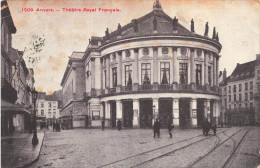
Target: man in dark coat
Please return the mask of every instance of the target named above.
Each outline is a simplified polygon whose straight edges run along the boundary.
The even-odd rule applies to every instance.
[[[154,129],[153,127],[154,131],[154,139],[157,133],[159,139],[160,135],[160,123],[158,119],[156,119],[156,122],[154,124]]]
[[[203,135],[208,135],[208,133],[210,129],[210,121],[209,123],[208,119],[205,119],[204,123],[203,121],[203,127],[202,125],[203,129]]]
[[[117,126],[119,131],[120,131],[122,127],[122,123],[120,119],[117,121]]]
[[[102,119],[102,132],[104,130],[105,126],[105,121],[106,120]]]
[[[216,123],[217,122],[213,122],[211,126],[212,131],[213,129],[214,135],[216,135],[217,128]]]
[[[172,131],[173,125],[172,125],[170,120],[169,119],[167,125],[169,136],[170,134],[170,138],[172,138]]]

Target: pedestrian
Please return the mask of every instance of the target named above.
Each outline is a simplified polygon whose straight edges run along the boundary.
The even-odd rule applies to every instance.
[[[170,134],[170,138],[172,138],[172,128],[175,126],[172,125],[170,120],[169,119],[167,125],[169,136]]]
[[[105,121],[106,120],[102,119],[102,132],[104,130],[105,126]]]
[[[213,131],[215,136],[216,134],[217,129],[216,122],[213,122],[212,126],[211,124],[211,128]]]
[[[158,139],[160,136],[160,123],[158,119],[157,118],[155,123],[154,124],[154,128],[153,126],[154,132],[154,139],[157,133]]]
[[[122,127],[122,123],[120,119],[117,121],[117,126],[119,131],[120,131]]]

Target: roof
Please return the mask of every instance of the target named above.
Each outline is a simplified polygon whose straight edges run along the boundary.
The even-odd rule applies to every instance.
[[[46,92],[38,92],[38,99],[45,99],[46,97]]]
[[[82,59],[83,55],[84,57],[84,52],[79,52],[73,51],[72,55],[71,56],[72,59]]]
[[[235,69],[229,77],[228,83],[229,82],[243,80],[251,78],[254,78],[255,74],[255,70],[256,60],[248,62],[247,63],[241,64],[238,63]]]
[[[6,0],[2,0],[1,3],[1,19],[5,21],[7,24],[8,28],[11,33],[16,33],[16,28],[13,21],[8,5],[7,1]]]
[[[13,104],[4,100],[1,100],[1,112],[10,112],[21,113],[25,112],[29,114],[31,114],[31,112],[23,107],[20,106],[16,104]]]
[[[45,99],[47,100],[45,101],[58,101],[60,99],[55,95],[47,95]]]
[[[219,49],[221,49],[221,44],[217,41],[219,40],[208,38],[209,37],[199,35],[194,32],[192,32],[183,26],[179,23],[177,18],[172,18],[165,13],[164,12],[161,7],[160,2],[156,0],[153,7],[153,11],[137,19],[134,19],[129,23],[124,26],[120,27],[122,26],[119,24],[117,30],[113,31],[114,32],[109,33],[109,29],[105,32],[105,36],[99,38],[97,37],[91,38],[91,42],[90,43],[96,44],[96,41],[101,41],[103,45],[109,43],[113,41],[125,39],[133,37],[156,36],[168,35],[173,36],[180,36],[197,37],[211,41],[217,43]],[[172,22],[176,21],[177,19],[176,30],[178,31],[174,32],[175,27],[174,29],[174,23]]]

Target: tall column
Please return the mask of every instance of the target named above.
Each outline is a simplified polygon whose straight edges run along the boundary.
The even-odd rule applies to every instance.
[[[205,101],[205,106],[204,117],[209,120],[207,121],[210,121],[210,101],[211,100],[207,99]]]
[[[106,59],[106,87],[109,88],[110,88],[110,57],[108,56],[104,59]]]
[[[91,58],[91,88],[94,89],[95,89],[95,58]]]
[[[137,99],[133,99],[133,127],[139,127],[139,100]]]
[[[208,61],[208,55],[207,51],[204,50],[204,83],[205,85],[209,85],[208,80],[208,63],[207,65]]]
[[[76,94],[76,67],[74,66],[72,67],[73,81],[72,86],[73,94]]]
[[[138,49],[134,49],[134,57],[133,72],[133,90],[136,91],[138,90],[139,81],[138,70]]]
[[[101,120],[105,118],[104,111],[106,109],[103,108],[103,104],[104,103],[100,102],[100,118]]]
[[[195,84],[195,68],[194,53],[194,49],[192,48],[190,48],[190,82],[191,84]]]
[[[103,78],[104,72],[103,74],[104,71],[103,60],[104,59],[100,58],[100,84],[101,86],[100,87],[102,91],[105,87],[103,81],[104,79]]]
[[[191,123],[192,127],[197,127],[197,100],[196,99],[192,99],[190,102],[190,109],[191,107],[190,113]]]
[[[116,53],[117,55],[118,60],[117,73],[117,83],[116,92],[121,92],[122,80],[122,53],[121,51]]]
[[[153,119],[152,121],[153,125],[155,121],[159,116],[159,111],[158,113],[159,106],[158,108],[159,104],[158,100],[159,102],[158,98],[153,98]]]
[[[179,66],[177,58],[177,48],[175,47],[172,48],[173,52],[173,68],[172,66],[173,72],[173,83],[178,83],[179,81],[179,73],[178,75],[179,71]]]
[[[120,119],[123,123],[122,118],[122,104],[121,100],[116,100],[116,119],[119,120]]]
[[[100,58],[95,58],[95,84],[96,94],[99,95],[100,95],[101,87],[101,69]]]
[[[216,58],[215,54],[211,55],[213,56],[213,77],[212,75],[213,79],[213,86],[216,86],[216,75],[217,77],[216,70]]]
[[[219,73],[219,57],[217,54],[216,63],[216,86],[219,87],[218,77]]]
[[[117,52],[118,60],[118,69],[117,67],[118,77],[117,84],[118,86],[122,86],[122,52]]]
[[[158,47],[153,47],[153,82],[154,84],[158,84]]]
[[[179,99],[173,99],[173,125],[175,126],[179,126]]]
[[[105,124],[106,126],[110,126],[110,119],[111,121],[110,116],[110,105],[109,101],[106,101],[105,104]]]

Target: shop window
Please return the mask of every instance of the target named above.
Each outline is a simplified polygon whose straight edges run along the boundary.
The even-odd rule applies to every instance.
[[[250,89],[253,89],[253,81],[251,81],[250,84]]]
[[[92,111],[92,120],[100,120],[100,111]]]

